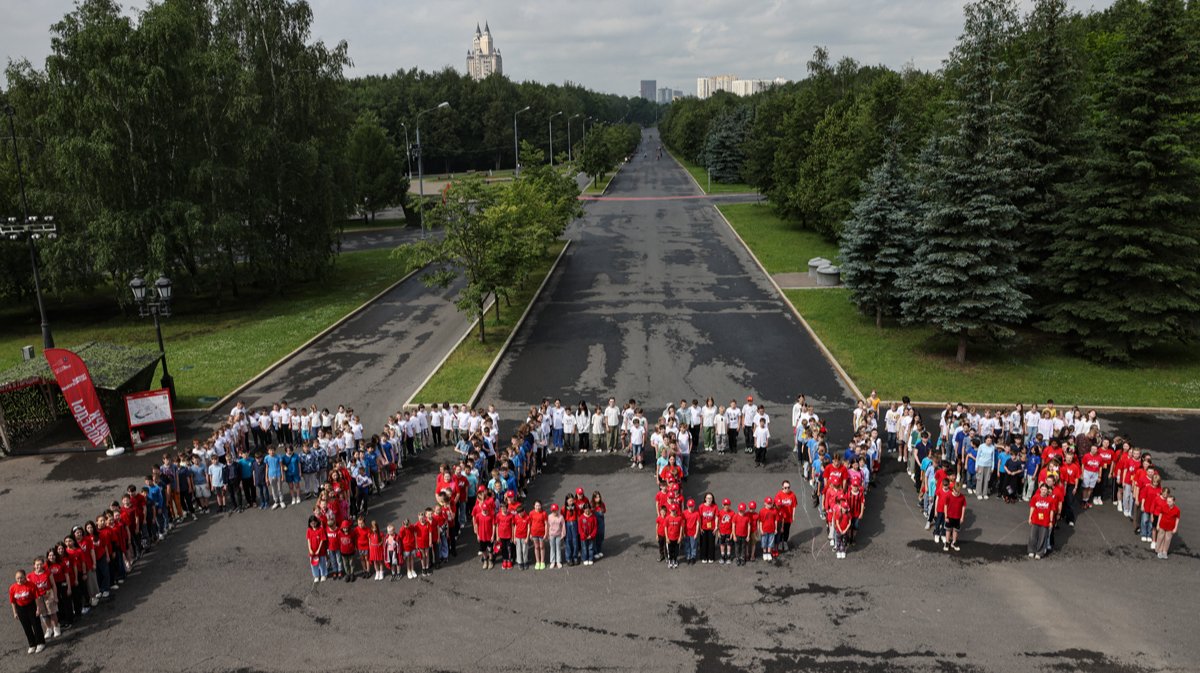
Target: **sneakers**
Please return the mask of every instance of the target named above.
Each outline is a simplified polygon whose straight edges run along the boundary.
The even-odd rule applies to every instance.
[[[281,509],[285,509],[287,505],[282,502],[279,503],[279,508]]]
[[[273,503],[270,509],[273,510],[278,509],[279,507],[279,503],[275,502],[277,503]]]
[[[952,544],[950,548],[954,551],[961,551],[960,547],[956,544]]]
[[[931,527],[931,522],[927,521],[926,522],[924,528],[925,530],[929,530]]]
[[[59,626],[55,626],[53,629],[53,636],[56,637],[61,637],[61,631]]]
[[[950,549],[948,544],[944,544],[943,546],[943,550],[944,552],[948,552],[949,550]]]
[[[29,647],[27,651],[27,653],[32,655],[33,653],[34,655],[36,647]]]
[[[941,543],[943,538],[939,535],[934,535],[934,540],[935,544],[937,543]]]
[[[1028,557],[1030,558],[1034,558],[1035,556],[1035,554],[1033,553],[1028,553]]]
[[[598,553],[594,555],[597,560],[605,558],[603,553]]]
[[[316,577],[313,578],[313,583],[315,584],[319,582],[320,580],[320,578]]]
[[[45,648],[45,644],[39,644],[34,649],[34,653],[38,653],[42,652]]]

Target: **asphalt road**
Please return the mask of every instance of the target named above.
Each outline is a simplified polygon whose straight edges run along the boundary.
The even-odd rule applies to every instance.
[[[1176,551],[1168,561],[1157,561],[1110,505],[1084,513],[1077,528],[1060,531],[1058,552],[1037,563],[1024,558],[1024,506],[970,500],[961,553],[943,554],[922,529],[911,486],[893,462],[869,498],[858,545],[844,561],[833,558],[810,508],[799,512],[790,554],[777,566],[698,566],[669,571],[657,562],[651,515],[653,480],[611,455],[557,455],[530,495],[559,501],[577,486],[603,491],[608,507],[606,557],[593,566],[551,571],[480,571],[469,551],[427,580],[312,584],[302,548],[305,508],[205,517],[176,531],[136,569],[131,581],[81,625],[39,655],[28,656],[15,621],[0,631],[0,671],[521,671],[576,670],[653,671],[1034,671],[1085,672],[1194,671],[1200,651],[1189,616],[1200,593],[1200,553],[1192,548],[1200,499],[1196,417],[1121,417],[1109,419],[1162,460],[1185,513]],[[804,390],[832,420],[835,441],[845,439],[847,396],[830,370],[707,205],[685,201],[602,201],[570,232],[577,240],[485,397],[508,409],[548,396],[595,399],[609,394],[646,400],[651,409],[679,396],[756,394],[779,420],[794,393]],[[0,462],[0,528],[9,544],[0,546],[0,566],[15,568],[46,540],[93,511],[148,466],[149,457],[98,458],[91,455],[12,458]],[[700,455],[686,491],[689,498],[709,490],[737,501],[771,494],[796,465],[777,445],[767,468],[754,468],[746,456]],[[436,462],[443,454],[419,457],[372,507],[382,524],[412,515],[430,500]],[[694,194],[688,177],[666,160],[633,161],[618,177],[612,195]],[[321,381],[353,393],[355,375]]]

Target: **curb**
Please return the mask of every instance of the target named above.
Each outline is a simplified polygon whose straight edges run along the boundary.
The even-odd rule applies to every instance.
[[[1126,414],[1169,415],[1200,415],[1200,408],[1141,407],[1104,406],[1079,404],[1065,401],[1061,405],[1056,401],[1056,407],[1061,409],[1076,405],[1085,410],[1095,410],[1099,412]],[[941,409],[948,404],[958,404],[958,401],[950,402],[910,401],[911,406],[917,407]],[[1010,407],[1015,403],[980,402],[962,401],[961,403],[966,406],[987,407]],[[880,404],[900,403],[901,400],[881,400]]]
[[[405,402],[401,408],[414,408],[417,406],[416,397],[440,370],[451,356],[464,341],[469,338],[477,327],[480,319],[478,318],[467,327],[463,334],[445,354],[430,373],[426,376],[416,388],[411,396]],[[485,317],[487,312],[494,304],[495,300],[493,297],[483,309],[481,317]],[[451,404],[463,404],[458,401]]]
[[[779,297],[800,322],[816,344],[826,359],[833,367],[839,376],[846,383],[858,400],[865,400],[865,397],[852,379],[836,359],[827,347],[792,303],[788,299],[782,289],[767,271],[761,262],[744,240],[716,205],[713,205],[714,209],[748,253],[767,279],[776,290]]]
[[[279,359],[223,397],[208,407],[189,411],[193,411],[203,414],[213,413],[248,388],[294,357],[320,339],[363,311],[421,270],[421,267],[410,272],[369,299],[284,356]]]
[[[469,407],[475,407],[484,388],[489,382],[503,357],[506,353],[515,337],[540,297],[544,289],[553,275],[562,259],[571,246],[572,240],[566,238],[566,243],[548,271],[523,312],[482,378],[480,382],[472,394],[468,403]]]

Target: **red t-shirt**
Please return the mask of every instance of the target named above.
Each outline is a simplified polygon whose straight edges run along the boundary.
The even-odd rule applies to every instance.
[[[836,486],[841,486],[845,481],[847,474],[847,468],[844,466],[831,466],[825,468],[822,473],[824,477],[827,487]]]
[[[491,541],[495,533],[495,516],[487,507],[481,510],[478,510],[474,518],[477,537],[479,541]]]
[[[692,537],[698,536],[701,516],[700,511],[685,510],[682,515],[684,519],[685,527],[685,536]]]
[[[72,567],[78,569],[82,572],[86,572],[90,565],[90,555],[79,547],[67,548],[67,555],[71,562]]]
[[[1161,488],[1148,484],[1140,488],[1138,495],[1139,502],[1143,510],[1149,513],[1154,513],[1151,509],[1159,496]]]
[[[576,506],[572,505],[573,506],[564,506],[563,511],[564,521],[567,523],[577,521],[578,517],[578,510]]]
[[[856,519],[861,518],[865,508],[865,494],[861,490],[857,495],[852,491],[848,496],[851,517]]]
[[[1072,486],[1079,481],[1082,471],[1079,463],[1071,462],[1063,464],[1060,470],[1060,474],[1064,483],[1068,486]]]
[[[844,533],[849,530],[851,519],[849,508],[840,504],[839,506],[835,508],[834,517],[834,521],[837,532]]]
[[[1181,513],[1179,506],[1166,506],[1165,504],[1160,508],[1158,525],[1159,529],[1166,531],[1173,531],[1177,526]]]
[[[20,583],[14,583],[10,586],[9,593],[10,603],[22,606],[28,606],[34,602],[36,594],[36,588],[28,579],[24,582]]]
[[[432,547],[434,538],[433,535],[433,525],[429,522],[416,522],[415,526],[417,530],[417,544],[418,548],[424,549]]]
[[[318,556],[324,554],[326,550],[327,540],[327,535],[323,526],[314,529],[310,527],[306,529],[307,547],[310,552],[310,556]]]
[[[324,530],[326,537],[326,550],[331,550],[335,552],[340,551],[339,541],[338,540],[339,535],[337,526],[325,526],[323,530]]]
[[[734,520],[736,513],[732,510],[720,510],[717,515],[718,521],[718,534],[727,536],[733,534]]]
[[[666,516],[665,524],[666,536],[668,540],[679,540],[684,526],[684,518],[676,514]]]
[[[745,538],[749,536],[752,524],[751,517],[738,511],[733,518],[734,536],[740,538]]]
[[[936,492],[936,506],[935,513],[945,513],[946,498],[953,492],[939,485]]]
[[[661,515],[655,518],[656,528],[656,537],[665,537],[666,533],[666,517]]]
[[[670,483],[679,481],[682,477],[682,468],[677,465],[666,465],[661,471],[659,476],[664,481]]]
[[[579,535],[581,540],[592,540],[598,535],[598,522],[595,516],[591,514],[586,515],[581,515],[578,520]]]
[[[528,514],[529,524],[529,535],[532,537],[545,537],[546,533],[548,514],[544,511],[534,510]]]
[[[343,530],[339,532],[339,549],[342,555],[352,555],[355,550],[353,531]]]
[[[952,492],[945,497],[944,510],[947,518],[957,520],[961,520],[966,507],[966,496],[960,493],[956,495]]]
[[[417,531],[414,525],[402,526],[399,532],[399,537],[402,551],[407,552],[413,552],[416,548],[416,541]]]
[[[65,583],[67,580],[67,575],[69,568],[68,563],[47,563],[48,572],[49,572],[52,580],[56,583]]]
[[[1100,453],[1089,453],[1084,455],[1081,462],[1084,470],[1090,472],[1100,472],[1106,463]]]
[[[496,534],[499,539],[504,540],[513,538],[514,526],[514,515],[506,511],[501,511],[496,518]]]
[[[776,508],[779,513],[780,521],[786,523],[791,523],[794,519],[794,513],[798,503],[794,491],[784,491],[780,490],[775,497],[775,504]]]
[[[1050,527],[1053,523],[1054,517],[1057,510],[1057,504],[1052,496],[1043,496],[1039,493],[1034,495],[1030,500],[1031,518],[1033,525],[1044,527]]]
[[[357,550],[362,551],[367,551],[369,547],[369,541],[370,529],[365,526],[356,526],[354,532]]]
[[[711,531],[716,529],[718,508],[716,504],[701,504],[699,507],[699,512],[701,519],[701,529]]]
[[[777,522],[780,518],[778,509],[772,508],[764,508],[758,516],[758,522],[760,530],[763,534],[772,534],[776,532],[777,528]]]
[[[513,521],[512,526],[514,539],[525,539],[529,536],[530,522],[530,516],[526,513],[520,513],[513,516]]]
[[[656,511],[669,505],[669,496],[667,492],[661,490],[655,494],[655,507]]]
[[[27,582],[34,586],[38,597],[45,595],[52,587],[52,580],[47,569],[42,572],[38,573],[31,571],[26,574]]]

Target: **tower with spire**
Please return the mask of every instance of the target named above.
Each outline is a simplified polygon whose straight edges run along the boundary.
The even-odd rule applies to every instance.
[[[488,23],[485,21],[483,30],[481,31],[478,23],[473,37],[471,49],[467,52],[466,63],[467,72],[474,80],[480,80],[493,74],[502,74],[502,57],[499,49],[495,47]]]

